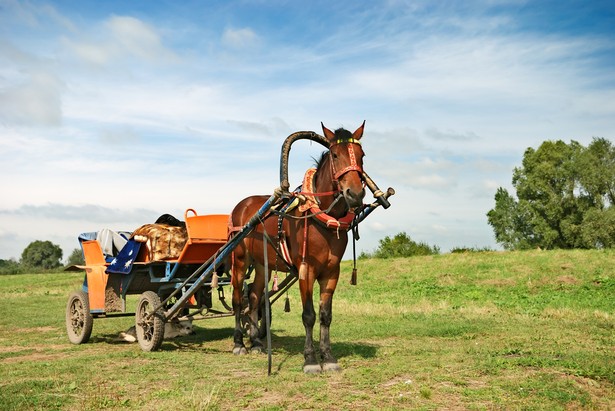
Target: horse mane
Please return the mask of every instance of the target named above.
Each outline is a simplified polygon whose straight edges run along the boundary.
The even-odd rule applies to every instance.
[[[320,158],[313,158],[315,162],[314,166],[315,166],[316,169],[320,169],[324,163],[328,156],[328,151],[325,151],[321,153]]]

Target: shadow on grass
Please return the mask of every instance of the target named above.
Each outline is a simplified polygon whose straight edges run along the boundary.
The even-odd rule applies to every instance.
[[[342,358],[348,356],[359,356],[363,358],[375,358],[378,347],[370,344],[357,342],[358,343],[345,342],[347,341],[337,342],[333,341],[331,344],[334,355],[338,358]],[[305,336],[301,335],[293,336],[279,336],[272,333],[272,347],[274,351],[287,353],[292,355],[297,354],[303,354],[305,340]],[[317,351],[318,351],[319,340],[315,340],[314,345]]]
[[[195,335],[183,336],[168,340],[164,340],[159,351],[194,350],[203,350],[219,352],[231,352],[234,328],[229,327],[221,328],[197,328]],[[303,355],[305,335],[279,335],[272,331],[272,347],[273,351],[288,358],[297,355]],[[332,341],[332,347],[333,353],[338,359],[349,356],[358,356],[364,358],[372,358],[376,356],[378,346],[359,342],[348,342],[344,341],[338,342]],[[118,341],[119,332],[115,334],[100,334],[91,338],[90,343],[125,344],[131,344],[124,341]],[[229,339],[229,346],[222,350],[218,349],[219,345],[214,343]],[[314,345],[317,351],[319,343],[316,338]],[[246,336],[244,340],[249,347],[249,340]]]
[[[305,341],[305,336],[300,335],[296,336],[278,336],[272,333],[272,348],[276,359],[274,364],[278,372],[283,369],[288,361],[295,356],[299,356],[303,358],[304,345]],[[374,345],[365,343],[355,343],[342,341],[344,342],[332,342],[332,350],[337,359],[352,356],[359,356],[363,358],[375,358],[378,348]],[[319,343],[317,339],[314,343],[318,358],[319,355]]]

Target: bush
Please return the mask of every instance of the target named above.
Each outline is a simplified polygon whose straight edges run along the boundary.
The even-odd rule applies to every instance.
[[[75,248],[72,252],[68,258],[67,263],[68,266],[75,265],[84,265],[85,263],[83,252],[80,248]]]
[[[388,258],[405,257],[420,256],[438,254],[440,253],[439,247],[435,246],[430,246],[424,242],[415,242],[404,232],[402,232],[397,234],[392,238],[388,236],[383,239],[379,240],[379,247],[372,253],[362,252],[359,257],[359,259],[371,258]]]
[[[7,260],[0,259],[0,275],[15,274],[21,274],[25,272],[23,268],[18,262],[13,259]]]
[[[454,253],[462,253],[481,252],[485,252],[494,251],[494,250],[487,246],[481,248],[477,247],[467,247],[463,246],[461,247],[455,247],[449,252]]]

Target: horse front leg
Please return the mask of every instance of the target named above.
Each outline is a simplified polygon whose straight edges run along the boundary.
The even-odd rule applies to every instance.
[[[319,282],[320,288],[320,351],[322,362],[322,367],[323,371],[340,371],[341,369],[332,353],[330,341],[330,326],[332,322],[332,302],[333,296],[339,277],[339,269],[328,278],[321,279]]]
[[[313,303],[313,292],[314,276],[312,272],[309,272],[305,279],[300,279],[299,282],[303,308],[302,317],[306,335],[304,349],[304,364],[303,369],[305,373],[317,373],[321,372],[321,367],[318,361],[317,362],[313,341],[313,330],[316,320],[316,315]]]

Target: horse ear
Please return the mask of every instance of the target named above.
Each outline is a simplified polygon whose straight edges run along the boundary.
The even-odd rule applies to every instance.
[[[324,135],[328,140],[332,142],[335,138],[335,134],[324,126],[324,125],[321,121],[321,125],[323,130]]]
[[[353,133],[352,138],[358,140],[362,137],[364,129],[365,123],[365,119],[364,121],[360,127]]]

